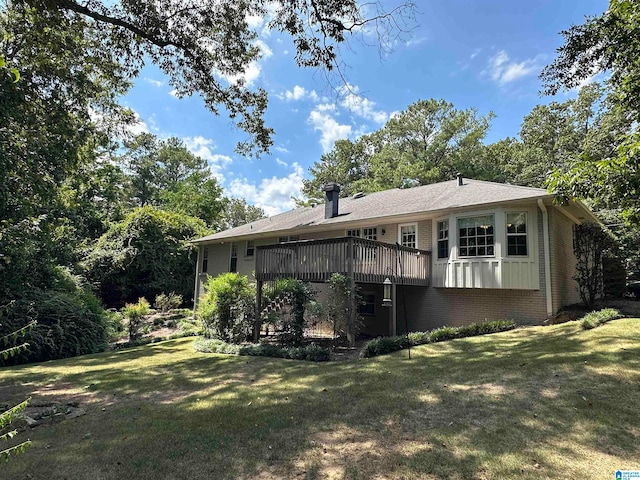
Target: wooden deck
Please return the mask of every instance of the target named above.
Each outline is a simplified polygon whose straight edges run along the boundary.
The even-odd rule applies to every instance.
[[[333,273],[342,273],[361,283],[381,283],[388,277],[396,284],[426,286],[430,285],[430,256],[432,252],[352,237],[342,237],[329,239],[300,241],[260,246],[256,247],[256,269],[255,276],[258,281],[265,281],[289,277],[311,282],[326,282]]]

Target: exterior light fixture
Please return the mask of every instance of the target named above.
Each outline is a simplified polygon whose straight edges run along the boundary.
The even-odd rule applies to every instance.
[[[388,307],[392,306],[391,292],[391,288],[392,284],[391,280],[388,277],[384,279],[383,286],[383,297],[382,306],[384,307]]]

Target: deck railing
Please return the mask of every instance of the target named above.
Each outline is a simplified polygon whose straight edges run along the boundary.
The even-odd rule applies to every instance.
[[[430,252],[386,243],[352,237],[302,241],[260,246],[256,247],[256,279],[260,281],[274,280],[278,278],[291,277],[310,282],[323,282],[328,280],[333,273],[342,273],[361,283],[382,283],[387,277],[396,283],[407,285],[417,285],[428,286],[430,279]]]

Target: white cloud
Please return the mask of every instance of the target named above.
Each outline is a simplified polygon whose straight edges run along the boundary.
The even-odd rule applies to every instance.
[[[279,158],[276,158],[276,163],[281,166],[286,167],[288,167],[288,163],[284,161]]]
[[[335,111],[337,110],[337,106],[335,104],[329,103],[323,103],[318,105],[317,105],[315,109],[322,112]]]
[[[519,62],[511,61],[505,50],[501,50],[489,59],[488,72],[492,79],[502,85],[506,84],[536,72],[540,68],[537,64],[537,58],[529,59]]]
[[[416,38],[413,38],[404,43],[408,47],[418,46],[426,41],[427,41],[427,37],[420,37]]]
[[[286,148],[281,146],[280,146],[275,146],[274,149],[275,150],[282,153],[287,154],[291,152]]]
[[[221,181],[224,181],[224,176],[221,171],[229,164],[232,163],[232,158],[226,155],[213,153],[212,151],[216,148],[215,142],[211,139],[200,136],[196,136],[194,137],[187,137],[183,138],[185,145],[189,151],[195,155],[207,160],[210,169],[213,175]]]
[[[296,101],[301,100],[307,98],[315,102],[319,100],[319,97],[315,90],[306,90],[303,86],[295,85],[292,91],[287,90],[282,94],[279,97],[288,101]]]
[[[321,132],[321,136],[320,143],[324,153],[329,152],[333,147],[336,140],[348,138],[352,131],[351,125],[340,124],[330,115],[318,110],[312,110],[308,118],[308,123],[311,124],[314,129]]]
[[[179,98],[177,89],[173,89],[168,93],[172,96],[176,98]]]
[[[226,194],[230,193],[234,196],[244,198],[249,202],[265,210],[268,215],[274,215],[295,207],[294,201],[290,198],[293,196],[300,196],[304,171],[302,167],[297,163],[293,163],[291,167],[293,171],[288,175],[284,177],[274,177],[262,179],[259,184],[252,183],[245,178],[232,180]]]
[[[341,106],[348,109],[353,113],[365,119],[374,121],[379,124],[383,124],[387,121],[389,117],[387,113],[383,111],[374,109],[376,103],[368,99],[358,95],[359,87],[349,84],[341,89],[343,97],[340,103]]]
[[[157,80],[148,77],[144,77],[143,80],[148,83],[158,88],[163,86],[165,82]]]

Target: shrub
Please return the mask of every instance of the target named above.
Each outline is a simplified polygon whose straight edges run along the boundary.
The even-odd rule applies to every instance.
[[[272,312],[269,316],[270,323],[277,323],[282,333],[279,337],[279,341],[284,344],[294,345],[298,345],[302,344],[305,325],[305,312],[307,304],[315,297],[316,292],[312,289],[310,284],[297,279],[289,278],[280,278],[275,281],[272,287],[265,295],[266,302],[283,302],[286,298],[291,307],[291,315],[284,315]]]
[[[578,284],[579,294],[586,308],[593,308],[596,298],[603,293],[603,273],[602,268],[603,258],[615,245],[615,241],[610,233],[599,225],[594,223],[583,223],[574,227],[573,247],[577,262],[575,279]]]
[[[407,348],[410,344],[406,336],[391,336],[389,337],[379,337],[368,342],[363,349],[361,355],[362,357],[367,358],[389,353]]]
[[[583,317],[581,325],[584,330],[592,329],[598,326],[615,319],[622,318],[622,314],[618,310],[611,308],[608,308],[597,311],[594,311],[589,313]]]
[[[205,353],[216,353],[231,354],[247,356],[260,356],[300,360],[313,361],[328,361],[330,358],[330,351],[316,344],[294,347],[285,347],[266,343],[239,345],[229,344],[217,339],[210,339],[202,338],[194,341],[194,350]]]
[[[113,342],[120,338],[125,331],[124,315],[120,312],[114,309],[111,309],[106,312],[106,328],[108,340],[109,342]]]
[[[327,314],[333,325],[334,337],[346,338],[352,346],[356,336],[362,326],[362,321],[357,312],[353,315],[352,309],[354,305],[358,305],[362,300],[358,287],[352,279],[345,275],[338,273],[333,273],[328,282],[331,293],[327,301]]]
[[[9,359],[0,359],[0,364],[13,364],[48,360],[98,352],[106,349],[108,342],[107,316],[98,299],[88,289],[81,278],[72,276],[66,269],[58,268],[54,272],[53,288],[45,290],[34,288],[22,298],[12,303],[3,316],[0,328],[0,336],[19,329],[31,320],[37,320],[37,325],[23,337],[30,346]]]
[[[128,321],[129,339],[130,342],[134,342],[142,337],[142,326],[145,317],[149,312],[149,303],[145,298],[141,297],[136,304],[126,304],[122,312]]]
[[[480,323],[474,323],[466,326],[458,327],[441,327],[428,332],[412,332],[405,336],[380,337],[370,341],[366,344],[361,353],[361,357],[368,358],[404,349],[413,346],[444,341],[459,338],[495,333],[513,329],[516,325],[513,321],[507,320],[499,320]]]
[[[173,309],[178,308],[182,305],[183,301],[182,295],[177,294],[174,292],[170,292],[168,295],[163,292],[155,297],[154,306],[163,313],[165,313]]]
[[[197,310],[197,317],[202,323],[205,330],[205,336],[209,338],[216,338],[226,342],[239,343],[246,340],[250,334],[254,318],[254,302],[255,294],[253,286],[249,285],[247,277],[234,273],[224,273],[214,278],[209,277],[204,285],[205,293],[199,300]]]

